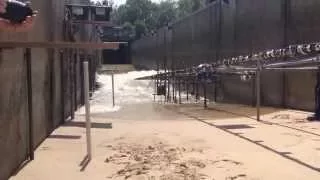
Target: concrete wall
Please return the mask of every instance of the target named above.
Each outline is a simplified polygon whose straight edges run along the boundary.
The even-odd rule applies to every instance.
[[[82,87],[80,83],[73,86],[72,77],[80,82],[81,77],[80,62],[67,55],[65,49],[62,57],[58,50],[51,50],[39,48],[34,48],[32,51],[32,86],[33,94],[32,98],[33,110],[33,115],[34,140],[33,149],[37,147],[56,127],[64,121],[65,117],[70,116],[80,103],[81,99],[80,96]],[[2,49],[0,55],[0,148],[0,180],[5,180],[11,175],[28,156],[29,131],[27,83],[27,75],[26,62],[24,58],[24,49]],[[36,21],[35,27],[29,33],[0,33],[0,41],[9,40],[49,41],[58,40],[63,40],[63,24],[65,0],[31,0],[33,8],[39,11],[39,15]],[[77,102],[74,102],[73,107],[68,107],[64,106],[62,100],[67,99],[71,100],[77,93]],[[61,81],[66,78],[65,83]]]
[[[170,34],[170,40],[167,40],[167,47],[172,47],[163,54],[163,48],[155,45],[165,43],[162,38],[157,38],[157,36],[147,36],[133,43],[132,47],[133,57],[133,63],[137,65],[142,65],[152,69],[156,69],[155,65],[160,64],[160,69],[163,69],[162,56],[166,54],[172,66],[168,69],[181,69],[207,62],[211,63],[225,58],[250,54],[264,50],[284,47],[291,44],[315,42],[320,41],[320,25],[319,12],[320,4],[320,0],[230,0],[227,5],[223,0],[219,0],[212,3],[205,8],[198,11],[174,23],[171,29],[167,29],[165,34]],[[314,96],[315,76],[315,72],[296,72],[292,73],[276,72],[268,73],[264,72],[262,75],[261,88],[261,97],[263,105],[287,107],[298,109],[314,111]],[[251,104],[255,102],[255,89],[253,81],[245,82],[240,81],[240,77],[222,77],[218,95],[220,100],[231,102],[240,103]],[[156,33],[162,35],[163,28]],[[212,93],[207,95],[211,97]]]

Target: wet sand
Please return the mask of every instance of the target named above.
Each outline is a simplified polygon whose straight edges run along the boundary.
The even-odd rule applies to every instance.
[[[209,109],[205,110],[199,105],[181,105],[137,104],[123,107],[117,112],[92,114],[93,126],[92,130],[93,146],[93,157],[90,163],[85,167],[79,166],[86,153],[84,121],[84,115],[77,115],[75,120],[57,129],[36,151],[36,159],[21,170],[17,175],[12,177],[13,180],[43,180],[94,179],[98,180],[102,179],[165,180],[195,180],[206,179],[211,180],[240,179],[301,179],[316,180],[320,179],[320,146],[319,123],[309,123],[304,120],[308,113],[297,111],[284,110],[272,108],[262,108],[262,115],[263,123],[254,121],[255,112],[254,108],[241,105],[210,105]]]

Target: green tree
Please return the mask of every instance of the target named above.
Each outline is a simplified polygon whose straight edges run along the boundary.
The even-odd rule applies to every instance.
[[[129,38],[134,38],[136,36],[135,33],[135,26],[129,22],[125,22],[122,26],[125,33]]]
[[[140,20],[138,20],[134,23],[136,36],[137,39],[141,38],[142,35],[145,34],[147,30],[145,22]]]
[[[182,18],[191,13],[197,10],[203,6],[202,0],[180,0],[176,1],[174,0],[165,0],[158,3],[154,3],[150,0],[127,0],[125,4],[121,5],[113,10],[111,18],[113,22],[119,25],[124,25],[125,23],[129,23],[134,26],[136,37],[140,38],[142,34],[147,34],[155,31],[159,28],[167,25],[171,22],[177,21],[177,18]]]
[[[158,13],[157,22],[157,27],[155,28],[159,28],[167,25],[171,22],[175,21],[177,17],[177,11],[176,2],[172,0],[166,0],[168,1],[163,1],[159,3],[157,13]]]
[[[141,37],[141,35],[150,31],[158,27],[157,25],[158,23],[158,8],[157,4],[152,2],[149,0],[127,0],[126,4],[120,5],[117,9],[116,8],[112,14],[112,20],[116,23],[120,25],[124,25],[125,23],[129,23],[135,26],[135,30],[136,36],[137,38]]]
[[[203,0],[180,0],[176,3],[178,4],[177,13],[179,18],[182,18],[192,13],[205,6],[205,4]]]

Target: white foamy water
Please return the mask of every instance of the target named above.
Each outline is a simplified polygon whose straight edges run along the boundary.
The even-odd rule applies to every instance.
[[[133,71],[128,73],[120,74],[114,74],[114,83],[115,87],[114,90],[115,98],[115,102],[116,106],[113,108],[112,101],[112,82],[111,75],[103,74],[98,75],[97,81],[101,84],[101,88],[94,92],[90,102],[90,109],[92,113],[96,113],[113,112],[118,111],[123,105],[130,104],[136,104],[149,102],[153,102],[154,83],[150,80],[135,80],[136,78],[153,75],[157,73],[156,71]],[[78,114],[84,114],[84,107],[81,107],[77,113]]]

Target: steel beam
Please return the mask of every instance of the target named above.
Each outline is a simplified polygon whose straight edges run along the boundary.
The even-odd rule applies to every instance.
[[[109,21],[97,21],[81,20],[72,20],[70,21],[69,22],[69,23],[74,24],[85,24],[100,25],[105,26],[112,27],[115,25]]]
[[[307,64],[316,63],[320,63],[320,57],[318,56],[316,57],[308,58],[300,60],[293,61],[289,61],[276,63],[265,65],[264,64],[263,68],[279,68],[287,66],[301,66]]]
[[[57,49],[64,48],[83,49],[109,49],[116,50],[118,49],[120,44],[126,44],[126,42],[108,42],[100,43],[80,42],[70,42],[56,41],[52,42],[44,41],[4,41],[0,42],[0,48],[59,48]]]

